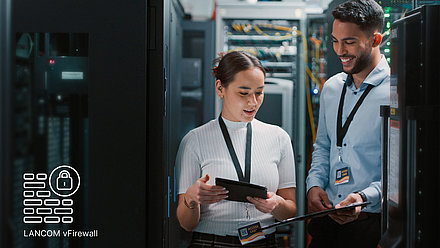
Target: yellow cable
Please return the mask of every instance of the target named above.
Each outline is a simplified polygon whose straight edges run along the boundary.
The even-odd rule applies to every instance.
[[[318,79],[316,78],[308,67],[307,65],[306,67],[306,72],[310,77],[313,81],[319,85],[320,83]]]
[[[290,32],[292,31],[292,28],[287,27],[278,25],[273,25],[273,28],[279,30]]]
[[[258,34],[263,34],[263,32],[258,26],[254,24],[253,27]]]
[[[240,26],[236,24],[232,24],[233,29],[238,32],[241,32],[239,28],[236,26]]]

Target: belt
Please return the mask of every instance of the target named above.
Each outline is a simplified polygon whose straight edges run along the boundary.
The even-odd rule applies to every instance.
[[[193,237],[192,235],[193,242],[204,242],[219,243],[234,244],[241,245],[241,243],[238,237],[239,236],[232,236],[228,235],[224,236],[212,234],[203,233],[197,232],[193,232]],[[254,242],[252,243],[255,244],[262,244],[271,243],[275,244],[275,235],[276,234],[272,233],[271,234],[265,235],[265,239]]]

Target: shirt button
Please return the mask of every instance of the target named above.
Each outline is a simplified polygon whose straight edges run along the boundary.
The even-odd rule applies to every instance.
[[[344,145],[345,146],[347,146],[346,142]]]
[[[337,196],[340,198],[343,196],[340,194]]]
[[[355,96],[357,93],[357,92],[353,92]]]

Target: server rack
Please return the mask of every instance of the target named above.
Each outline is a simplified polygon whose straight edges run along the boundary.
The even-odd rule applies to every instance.
[[[385,219],[384,233],[380,243],[380,247],[429,247],[437,241],[439,217],[437,212],[439,201],[437,195],[440,188],[439,177],[439,143],[439,90],[438,79],[440,75],[440,69],[437,60],[440,55],[440,48],[434,43],[439,39],[440,5],[434,6],[423,6],[407,13],[405,17],[393,23],[391,34],[391,104],[389,113],[384,112],[386,129],[388,127],[388,152],[382,155],[386,157],[384,168],[385,181],[383,186],[387,188],[383,197]],[[389,114],[389,122],[385,119]]]
[[[304,50],[301,35],[306,35],[305,21],[306,17],[306,4],[302,2],[288,2],[279,3],[259,2],[253,5],[237,3],[218,3],[216,9],[216,51],[245,50],[259,57],[267,71],[269,77],[291,80],[293,87],[293,124],[292,137],[295,154],[297,185],[296,191],[297,199],[298,215],[305,213],[305,126],[305,97]],[[297,223],[293,229],[294,235],[280,235],[280,239],[288,238],[287,246],[303,247],[305,234],[304,223]],[[220,114],[221,102],[217,98],[215,115]]]
[[[310,166],[312,157],[313,145],[315,141],[319,115],[319,99],[322,88],[328,76],[327,71],[328,64],[325,58],[327,56],[328,50],[327,44],[328,38],[327,30],[329,25],[326,20],[326,15],[322,13],[320,14],[307,14],[307,44],[306,77],[307,115],[307,129],[306,138],[307,172],[310,168]]]
[[[0,211],[1,231],[0,247],[11,248],[30,247],[145,247],[146,243],[146,170],[146,158],[147,142],[158,143],[156,138],[147,139],[146,90],[146,1],[134,1],[128,5],[124,2],[113,2],[103,8],[102,2],[92,0],[71,2],[50,0],[45,2],[22,1],[2,1],[2,8],[6,2],[9,11],[0,17],[8,19],[9,45],[1,48],[7,50],[8,56],[2,56],[2,69],[9,67],[9,72],[1,75],[11,77],[1,83],[1,151],[0,155],[1,167],[0,179],[2,184],[0,192],[2,200]],[[47,168],[49,161],[63,160],[72,163],[79,157],[89,160],[87,164],[80,158],[75,168],[87,167],[87,171],[80,172],[82,180],[78,197],[85,200],[74,200],[74,230],[99,230],[99,236],[95,238],[74,237],[66,238],[51,237],[28,238],[23,236],[23,228],[15,223],[20,218],[23,224],[23,166],[31,166],[33,162],[17,159],[29,149],[37,162]],[[87,34],[85,38],[88,48],[88,63],[85,67],[90,70],[88,76],[86,71],[82,71],[83,81],[87,80],[87,88],[61,80],[80,80],[81,73],[61,73],[66,70],[61,68],[69,58],[47,57],[40,62],[24,58],[18,49],[27,43],[16,43],[25,32],[31,35],[33,44],[37,44],[35,34],[40,34],[42,47],[46,44],[44,36],[54,34]],[[38,139],[39,128],[34,129],[22,124],[30,106],[36,106],[32,113],[45,113],[44,141]],[[30,146],[22,141],[28,137],[29,129],[37,137]],[[42,70],[43,84],[29,83],[28,79],[37,82],[38,70]],[[40,110],[40,92],[45,104]],[[54,149],[40,150],[40,144]],[[88,125],[85,120],[74,116],[88,116]],[[38,116],[32,125],[38,127]],[[39,96],[32,103],[32,96]],[[35,172],[44,172],[35,167]],[[72,130],[82,130],[75,134]],[[78,67],[82,62],[76,60]],[[20,211],[15,208],[21,204]],[[156,118],[153,123],[161,122]],[[71,98],[69,92],[75,92]],[[43,63],[44,67],[35,66]]]
[[[164,49],[163,54],[164,62],[163,67],[165,83],[164,84],[165,88],[164,93],[164,111],[163,115],[164,125],[164,141],[163,145],[164,151],[164,163],[156,165],[165,172],[163,186],[165,189],[162,200],[165,200],[162,219],[164,224],[163,243],[163,247],[178,247],[183,244],[181,243],[182,230],[176,217],[177,200],[176,189],[176,181],[174,165],[179,143],[181,122],[184,117],[182,114],[182,80],[181,76],[182,54],[183,50],[182,45],[183,34],[182,21],[184,14],[183,9],[179,1],[173,0],[163,1],[164,11]]]
[[[215,97],[213,97],[215,90],[215,80],[212,71],[212,62],[216,55],[215,50],[215,23],[213,20],[203,21],[182,20],[183,33],[182,52],[183,59],[182,70],[182,86],[181,90],[182,104],[182,114],[186,117],[182,119],[181,138],[190,130],[215,118],[214,109]]]
[[[73,204],[55,206],[51,203],[46,204],[46,200],[59,201],[65,199],[57,196],[55,191],[46,198],[37,195],[44,192],[51,192],[49,185],[51,172],[61,165],[68,165],[74,168],[84,179],[88,177],[88,150],[83,148],[88,147],[88,81],[89,77],[88,56],[88,34],[58,33],[22,33],[18,32],[17,37],[15,68],[15,76],[12,101],[13,111],[11,117],[13,139],[11,143],[12,165],[11,175],[13,188],[11,192],[12,204],[12,216],[9,224],[10,228],[24,231],[28,233],[32,230],[39,229],[79,229],[84,227],[85,216],[87,216],[87,198],[88,184],[86,183],[67,200]],[[13,245],[17,247],[33,246],[36,242],[39,246],[55,247],[69,247],[82,244],[64,237],[43,240],[39,239],[23,238],[24,233],[16,232],[13,236]],[[30,183],[43,183],[44,187],[38,189],[25,187]],[[39,179],[30,175],[35,175],[39,173],[45,174],[47,179]],[[61,209],[71,211],[69,215],[55,214]],[[39,206],[25,202],[44,200]],[[25,174],[30,176],[28,181]]]
[[[183,9],[176,1],[171,7],[175,14],[172,21],[179,26],[180,35],[174,37],[174,46],[170,46],[172,66],[169,67],[170,73],[175,74],[174,80],[170,80],[170,89],[169,94],[174,96],[166,103],[168,110],[179,116],[167,124],[169,138],[167,148],[168,152],[167,167],[169,171],[169,197],[168,207],[169,215],[169,225],[167,238],[169,243],[167,247],[184,247],[188,246],[191,239],[191,233],[184,231],[181,227],[176,217],[177,199],[177,189],[175,173],[175,160],[178,146],[182,138],[191,130],[205,123],[214,118],[214,99],[211,94],[214,92],[214,78],[211,71],[211,63],[215,55],[214,44],[215,38],[214,25],[214,21],[192,21],[184,18]],[[167,119],[173,118],[168,115]]]

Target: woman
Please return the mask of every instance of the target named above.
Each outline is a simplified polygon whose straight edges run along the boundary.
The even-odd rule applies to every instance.
[[[180,145],[176,163],[176,169],[178,181],[178,199],[177,216],[181,226],[188,231],[193,231],[193,237],[190,247],[217,247],[225,245],[241,246],[238,237],[238,228],[257,221],[263,226],[274,223],[275,219],[282,220],[293,217],[296,213],[295,192],[295,171],[292,147],[288,134],[278,126],[270,125],[259,121],[254,118],[263,101],[265,71],[258,59],[244,52],[231,52],[216,60],[220,62],[214,69],[216,93],[223,101],[221,116],[189,132],[183,139]],[[241,178],[251,183],[265,186],[268,190],[268,198],[264,199],[252,197],[247,197],[248,203],[227,200],[228,193],[222,186],[215,186],[215,177],[221,177],[237,181]],[[254,247],[276,247],[274,233],[274,229],[269,229],[266,234],[266,239],[250,244]],[[228,137],[232,144],[229,148],[226,141]],[[236,156],[235,165],[232,156]]]

